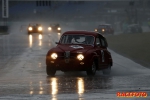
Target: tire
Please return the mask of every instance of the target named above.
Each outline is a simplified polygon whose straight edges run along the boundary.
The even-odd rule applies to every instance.
[[[56,69],[53,67],[47,66],[46,69],[47,75],[50,76],[54,76],[56,72]]]
[[[111,72],[111,65],[109,63],[108,68],[102,70],[103,74],[105,75],[109,75]]]
[[[93,62],[90,68],[86,71],[88,76],[94,76],[96,72],[96,64],[93,60]]]

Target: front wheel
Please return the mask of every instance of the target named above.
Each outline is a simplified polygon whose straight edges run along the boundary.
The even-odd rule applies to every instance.
[[[85,72],[87,72],[87,76],[88,74],[90,77],[90,75],[94,76],[96,72],[96,64],[93,60],[92,66]]]
[[[48,76],[54,76],[56,72],[56,69],[54,67],[46,66],[46,71]]]

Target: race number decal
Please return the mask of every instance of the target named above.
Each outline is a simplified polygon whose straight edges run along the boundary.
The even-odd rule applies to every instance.
[[[105,51],[101,50],[102,60],[103,63],[105,61],[104,56],[104,52]]]

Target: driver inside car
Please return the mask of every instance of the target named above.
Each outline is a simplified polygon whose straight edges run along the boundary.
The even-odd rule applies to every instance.
[[[72,38],[71,43],[78,43],[75,38]]]

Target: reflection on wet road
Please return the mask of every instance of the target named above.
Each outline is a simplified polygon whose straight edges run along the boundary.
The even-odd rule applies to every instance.
[[[31,49],[33,42],[34,36],[31,34],[29,36],[29,46]],[[38,38],[39,42],[38,45],[41,46],[42,46],[42,40],[43,36],[40,34],[39,33]]]
[[[92,77],[87,76],[85,72],[71,72],[65,73],[58,70],[55,77],[47,77],[46,72],[45,57],[48,50],[54,46],[56,46],[55,42],[57,42],[61,35],[58,33],[54,34],[46,33],[42,35],[37,34],[27,35],[13,35],[14,38],[10,38],[13,36],[4,36],[0,38],[1,43],[0,46],[3,48],[0,48],[1,52],[1,57],[0,59],[5,58],[9,58],[9,60],[6,59],[7,63],[1,65],[0,76],[0,99],[6,100],[9,99],[14,100],[18,99],[18,100],[22,99],[43,100],[68,100],[72,99],[77,100],[95,100],[93,99],[103,100],[107,99],[112,100],[117,100],[116,92],[123,91],[146,91],[150,96],[150,82],[149,78],[150,78],[149,70],[137,64],[126,58],[119,55],[112,51],[111,52],[114,60],[114,64],[113,66],[111,75],[107,76],[104,76],[101,71],[97,71],[96,76]],[[2,59],[1,62],[5,62]]]
[[[64,77],[63,75],[60,77],[47,77],[46,80],[39,78],[42,80],[40,80],[36,78],[35,79],[33,78],[30,80],[26,79],[22,80],[19,79],[19,80],[12,81],[12,80],[3,81],[0,85],[1,90],[0,91],[1,94],[0,95],[15,94],[30,94],[35,95],[40,94],[38,95],[46,94],[50,94],[54,96],[58,95],[59,94],[73,93],[77,94],[76,93],[80,96],[81,96],[86,93],[99,93],[101,89],[110,89],[112,88],[111,79],[110,77]],[[43,75],[42,77],[44,77]],[[10,81],[12,82],[9,82]],[[8,82],[10,83],[7,83]]]
[[[33,38],[32,35],[29,35],[29,46],[32,47]]]
[[[39,38],[39,46],[42,46],[42,35],[40,33]]]
[[[80,94],[84,93],[84,82],[82,78],[78,78],[78,94]]]
[[[69,77],[67,78],[62,76],[60,77],[47,77],[46,82],[45,84],[45,81],[34,82],[36,83],[34,84],[33,82],[33,86],[37,83],[39,83],[39,91],[34,90],[36,91],[31,90],[30,93],[38,94],[42,93],[43,94],[49,94],[54,95],[68,93],[76,93],[81,96],[85,93],[89,93],[93,91],[94,92],[100,92],[95,89],[111,89],[111,78],[109,77]],[[33,90],[33,87],[32,88]]]

